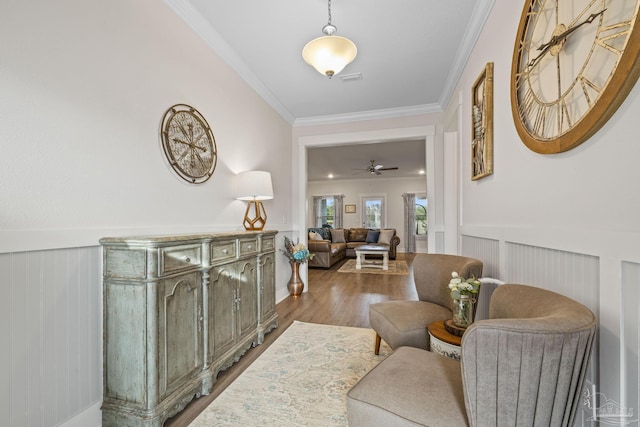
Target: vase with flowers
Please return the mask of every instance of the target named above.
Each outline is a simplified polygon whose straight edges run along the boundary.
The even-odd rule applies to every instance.
[[[473,320],[473,314],[474,306],[480,287],[480,282],[477,278],[473,277],[467,279],[460,277],[457,272],[452,272],[452,278],[448,286],[451,292],[451,297],[453,301],[452,312],[453,310],[453,324],[460,328],[466,328],[472,324]]]
[[[305,263],[313,258],[314,254],[311,254],[303,243],[297,242],[295,245],[288,236],[284,236],[284,249],[281,250],[289,260],[292,271],[290,279],[287,285],[290,295],[299,297],[304,289],[304,284],[299,275],[299,268],[300,264]]]

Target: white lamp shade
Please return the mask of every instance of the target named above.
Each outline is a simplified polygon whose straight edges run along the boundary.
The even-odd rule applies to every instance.
[[[303,49],[302,54],[305,61],[316,69],[320,74],[331,76],[339,73],[347,65],[353,61],[357,54],[357,49],[354,43],[350,40],[346,38],[338,36],[323,36],[310,41]]]
[[[270,172],[260,171],[247,171],[239,173],[236,177],[235,188],[236,199],[241,200],[268,200],[273,199],[273,192],[271,176]]]

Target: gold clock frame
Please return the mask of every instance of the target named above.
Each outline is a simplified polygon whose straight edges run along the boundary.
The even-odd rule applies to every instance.
[[[637,8],[634,17],[629,21],[631,33],[619,60],[612,71],[612,75],[608,81],[601,89],[601,94],[590,109],[566,131],[557,136],[545,139],[536,137],[527,128],[519,112],[518,93],[518,76],[521,72],[520,67],[525,50],[529,48],[526,38],[527,25],[535,14],[534,9],[537,0],[527,0],[524,5],[516,36],[512,59],[511,76],[511,106],[514,123],[518,134],[525,145],[533,151],[542,154],[552,154],[564,152],[574,148],[586,141],[598,131],[613,115],[624,101],[640,76],[640,15]],[[558,50],[562,47],[563,42],[559,44]]]
[[[185,104],[176,104],[169,108],[164,114],[160,127],[160,135],[163,151],[169,164],[179,177],[192,184],[201,184],[207,181],[214,173],[218,157],[215,139],[211,128],[202,114],[193,107]],[[187,166],[183,160],[187,158],[191,160]],[[178,147],[182,148],[181,153]]]
[[[494,62],[488,62],[474,83],[472,88],[471,111],[471,129],[472,133],[471,156],[471,179],[475,181],[492,174],[493,169],[493,79]]]

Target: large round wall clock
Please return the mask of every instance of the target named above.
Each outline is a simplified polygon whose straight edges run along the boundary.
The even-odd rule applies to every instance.
[[[168,109],[163,118],[160,131],[164,153],[170,165],[179,176],[190,183],[199,184],[208,180],[213,174],[217,161],[217,151],[214,137],[211,129],[204,117],[194,108],[183,104],[177,104]]]
[[[638,20],[639,0],[526,0],[518,29],[513,56],[511,78],[511,106],[517,132],[527,147],[536,152],[546,154],[563,152],[578,146],[601,128],[623,102],[640,75],[640,31]]]

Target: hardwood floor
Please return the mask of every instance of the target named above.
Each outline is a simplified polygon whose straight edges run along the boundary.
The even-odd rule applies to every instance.
[[[167,421],[164,427],[179,427],[186,426],[194,419],[265,350],[296,320],[305,322],[360,327],[370,327],[368,315],[369,304],[388,300],[417,299],[412,272],[412,264],[415,254],[398,254],[398,260],[406,261],[410,271],[410,275],[389,275],[338,273],[337,271],[343,262],[338,263],[328,270],[320,269],[309,269],[308,280],[308,290],[299,297],[288,297],[275,306],[279,316],[279,326],[265,336],[265,342],[261,345],[251,349],[234,365],[219,375],[213,389],[212,393],[191,402],[183,411]]]

